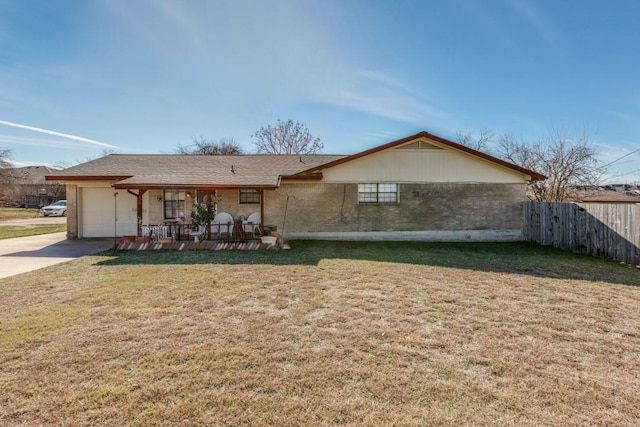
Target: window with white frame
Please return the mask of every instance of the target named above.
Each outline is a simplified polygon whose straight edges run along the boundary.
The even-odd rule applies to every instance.
[[[363,204],[375,204],[398,203],[398,184],[380,183],[367,183],[365,184],[358,184],[358,203]]]
[[[185,205],[186,191],[182,190],[164,190],[164,215],[165,219],[171,219],[176,218],[182,213],[184,216],[185,209]]]
[[[240,189],[239,192],[239,204],[260,204],[260,196],[257,190],[251,189]]]

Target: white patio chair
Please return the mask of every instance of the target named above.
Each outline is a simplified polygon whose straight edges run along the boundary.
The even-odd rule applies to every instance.
[[[211,234],[220,238],[225,235],[230,241],[233,235],[234,225],[234,219],[229,213],[221,212],[216,215],[211,224]]]
[[[242,230],[243,228],[243,233],[245,238],[250,237],[255,238],[261,234],[260,225],[261,221],[261,217],[259,212],[255,212],[250,214],[247,219],[243,221]]]

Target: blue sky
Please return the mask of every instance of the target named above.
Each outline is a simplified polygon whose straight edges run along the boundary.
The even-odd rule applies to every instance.
[[[321,138],[327,154],[350,154],[424,130],[453,140],[457,131],[491,129],[497,134],[509,131],[525,139],[536,139],[556,127],[578,134],[587,129],[591,141],[600,149],[605,163],[640,148],[640,1],[471,0],[391,1],[364,0],[182,1],[156,0],[0,0],[0,147],[11,148],[15,165],[75,162],[99,155],[106,148],[122,153],[168,153],[200,136],[211,139],[232,137],[249,152],[253,149],[250,136],[262,126],[289,118],[305,123],[313,134]],[[615,163],[612,172],[618,182],[640,181],[640,151]]]

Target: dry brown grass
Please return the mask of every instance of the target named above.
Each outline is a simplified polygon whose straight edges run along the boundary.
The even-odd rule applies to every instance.
[[[0,207],[0,221],[12,219],[28,219],[37,217],[42,215],[40,209],[24,208],[18,208]]]
[[[8,226],[0,225],[0,240],[11,238],[22,237],[66,231],[67,229],[66,224],[45,224],[41,225],[15,226]]]
[[[270,265],[268,260],[296,259],[294,250],[260,255],[262,264],[251,265],[252,255],[159,253],[87,257],[42,271],[0,280],[0,424],[13,426],[32,425],[371,425],[637,425],[640,418],[640,287],[617,283],[640,283],[640,274],[635,269],[555,251],[549,252],[548,267],[536,266],[533,272],[521,272],[508,256],[527,264],[525,249],[479,249],[469,263],[479,265],[504,256],[501,269],[462,268],[422,262],[367,260],[352,246],[342,255],[334,247],[331,258],[318,257],[318,261]],[[327,250],[309,243],[306,252]],[[455,246],[441,256],[455,257]]]

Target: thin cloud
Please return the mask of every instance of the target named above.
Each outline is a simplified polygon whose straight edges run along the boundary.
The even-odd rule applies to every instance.
[[[184,7],[183,3],[170,1],[162,1],[156,4],[160,11],[164,14],[166,19],[173,23],[176,29],[178,34],[182,34],[187,37],[192,45],[198,53],[203,53],[207,52],[207,39],[205,27],[204,29],[196,11],[195,15]]]
[[[26,146],[34,146],[41,147],[50,148],[54,146],[61,148],[77,148],[81,143],[74,141],[62,140],[58,140],[42,138],[34,138],[20,137],[8,135],[0,134],[0,143],[5,144],[10,144]]]
[[[411,97],[369,92],[348,91],[341,94],[340,98],[333,100],[333,104],[385,118],[416,125],[422,125],[428,120],[433,120],[446,116],[443,112],[417,99]]]
[[[78,136],[63,133],[51,130],[24,125],[2,120],[0,120],[0,125],[3,125],[23,129],[46,134],[65,138],[98,146],[102,147],[115,149],[119,147],[112,145],[104,143],[94,140]]]
[[[339,89],[339,91],[318,96],[320,102],[338,106],[405,123],[422,126],[426,123],[437,121],[448,121],[447,113],[427,102],[422,98],[411,93],[410,86],[394,77],[371,71],[365,73],[359,72],[355,74],[357,77]],[[405,90],[398,90],[401,86]]]
[[[386,131],[384,132],[368,132],[364,134],[364,137],[371,139],[377,139],[375,140],[385,139],[389,141],[392,141],[399,138],[397,133],[388,132]]]
[[[376,70],[368,69],[360,69],[359,74],[364,77],[381,83],[387,86],[402,90],[406,92],[411,92],[413,89],[408,85],[404,82],[392,76]]]
[[[19,161],[9,160],[8,162],[15,168],[25,167],[30,166],[46,166],[50,167],[55,168],[52,164],[48,163],[37,162],[25,161]]]
[[[526,22],[534,28],[539,33],[549,46],[558,51],[559,45],[563,39],[562,35],[559,29],[545,13],[539,8],[537,3],[526,0],[507,0],[506,4],[518,15]]]

